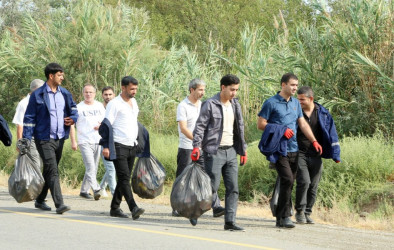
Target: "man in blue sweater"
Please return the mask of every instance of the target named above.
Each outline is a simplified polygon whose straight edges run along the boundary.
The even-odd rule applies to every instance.
[[[50,190],[56,209],[56,213],[61,214],[71,209],[64,204],[60,186],[58,170],[58,165],[61,159],[64,142],[69,136],[70,128],[78,119],[78,114],[76,104],[72,98],[71,93],[64,88],[60,86],[64,78],[64,70],[58,63],[50,63],[44,69],[47,80],[45,84],[32,93],[24,117],[23,138],[31,139],[34,136],[37,149],[43,162],[43,175],[45,182],[43,189],[39,196],[36,198],[35,207],[43,210],[50,211],[51,209],[45,202],[48,190]]]
[[[312,208],[316,200],[317,190],[321,176],[323,167],[321,157],[333,159],[336,163],[340,163],[340,148],[336,128],[333,119],[328,110],[314,101],[314,94],[311,88],[307,86],[303,86],[298,91],[298,99],[302,108],[304,118],[308,122],[317,141],[322,145],[323,151],[322,155],[318,154],[314,149],[311,143],[299,128],[297,134],[297,139],[299,150],[296,192],[295,210],[297,211],[295,217],[298,224],[315,224],[311,218]]]
[[[291,194],[297,170],[298,147],[296,138],[297,128],[298,126],[311,143],[315,150],[322,154],[322,149],[313,134],[308,124],[303,117],[301,107],[299,102],[296,98],[292,97],[296,92],[298,87],[298,77],[292,73],[285,73],[281,79],[281,91],[274,96],[265,101],[259,114],[257,125],[258,129],[265,130],[268,124],[277,124],[287,127],[283,135],[288,140],[287,147],[287,156],[280,155],[275,167],[280,178],[280,188],[276,213],[276,226],[290,228],[296,227],[291,220]]]

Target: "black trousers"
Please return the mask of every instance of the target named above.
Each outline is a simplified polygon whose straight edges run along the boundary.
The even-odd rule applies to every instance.
[[[116,155],[116,160],[113,161],[114,163],[116,174],[118,179],[111,204],[111,209],[115,209],[119,208],[123,197],[124,197],[129,207],[130,211],[137,206],[133,197],[130,184],[131,176],[132,171],[136,155],[136,147],[132,146],[127,146],[119,143],[115,143]]]
[[[56,208],[63,204],[63,199],[60,184],[58,170],[58,165],[61,159],[64,142],[64,138],[60,139],[50,139],[49,141],[39,140],[36,139],[35,141],[37,149],[43,162],[43,175],[45,182],[43,189],[39,196],[35,200],[40,203],[44,202],[47,196],[48,190],[50,190],[54,203]]]
[[[315,203],[317,195],[318,185],[320,181],[322,173],[323,167],[322,160],[320,156],[310,157],[312,156],[307,156],[303,153],[299,153],[298,162],[297,180],[296,191],[296,196],[295,209],[298,211],[302,211],[308,214],[312,214],[312,208]]]
[[[297,164],[298,158],[298,152],[290,152],[285,156],[280,156],[276,164],[276,168],[278,175],[280,178],[280,190],[278,200],[277,210],[276,211],[277,217],[291,217],[291,195],[293,187],[294,182],[296,178],[297,169],[298,163]]]
[[[177,160],[177,164],[176,177],[178,177],[188,165],[192,163],[191,155],[192,151],[193,150],[189,149],[178,148]],[[204,154],[201,150],[200,155],[200,159],[196,162],[204,167]]]

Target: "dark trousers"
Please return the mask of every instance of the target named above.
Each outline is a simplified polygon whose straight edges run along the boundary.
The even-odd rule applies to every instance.
[[[320,156],[313,157],[307,156],[303,153],[299,153],[298,161],[298,165],[296,191],[296,198],[295,209],[298,211],[302,211],[308,214],[312,214],[312,208],[316,200],[318,185],[320,181],[323,167],[322,160]]]
[[[44,186],[41,193],[35,200],[40,203],[44,202],[47,196],[48,190],[50,190],[54,203],[56,208],[63,204],[63,199],[60,184],[58,170],[58,165],[61,159],[64,142],[64,138],[60,139],[50,139],[49,141],[39,140],[36,139],[35,141],[37,149],[43,162],[43,175],[45,182]]]
[[[137,206],[133,197],[130,184],[131,176],[132,171],[136,155],[136,147],[131,146],[127,146],[119,143],[115,143],[116,155],[116,160],[113,161],[114,163],[116,174],[118,179],[111,204],[111,209],[115,209],[119,208],[123,197],[124,197],[129,207],[130,211]]]
[[[177,164],[176,177],[178,177],[183,171],[186,167],[192,163],[191,156],[192,151],[193,150],[189,149],[178,148],[177,160]],[[204,157],[202,151],[199,160],[196,162],[202,166],[204,166]]]
[[[217,193],[220,183],[222,175],[223,177],[224,185],[226,190],[225,199],[225,222],[231,222],[235,223],[235,219],[236,215],[238,199],[239,195],[238,184],[238,164],[236,150],[232,147],[227,149],[219,149],[215,155],[205,152],[204,151],[205,170],[209,176],[211,180],[213,199]]]
[[[278,175],[280,178],[280,190],[278,199],[278,203],[276,213],[277,217],[291,217],[291,195],[293,187],[294,181],[296,178],[297,167],[298,165],[297,160],[298,156],[298,152],[290,152],[285,156],[280,156],[276,164],[276,168]]]
[[[192,151],[193,150],[189,149],[178,148],[177,160],[177,164],[176,177],[178,177],[188,165],[192,163],[191,156]],[[216,191],[214,194],[213,192],[212,203],[212,209],[214,210],[222,205],[220,205],[220,200]],[[196,162],[202,166],[204,171],[207,171],[205,170],[204,161],[204,154],[205,153],[201,152],[200,159]]]

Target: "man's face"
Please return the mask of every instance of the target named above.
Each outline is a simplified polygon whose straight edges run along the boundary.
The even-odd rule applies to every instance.
[[[95,88],[92,86],[85,86],[83,92],[84,99],[86,103],[93,103],[96,93]]]
[[[191,95],[197,100],[199,100],[204,96],[205,92],[205,86],[203,85],[197,85],[197,88],[196,89],[192,89],[191,87]]]
[[[105,90],[102,94],[102,97],[105,103],[107,103],[114,98],[114,93],[111,89],[107,89],[109,90]]]
[[[131,83],[128,83],[130,84],[126,86],[122,86],[122,92],[129,98],[134,98],[137,92],[138,86],[139,85],[135,85]]]
[[[60,72],[60,71],[54,74],[49,74],[49,79],[53,82],[55,86],[57,86],[61,85],[61,84],[64,79],[64,72]]]
[[[298,81],[299,80],[291,79],[286,83],[282,83],[282,91],[286,94],[290,96],[293,96],[296,92],[298,88]]]
[[[221,91],[222,95],[226,100],[230,100],[236,97],[236,95],[239,89],[239,84],[232,84],[227,86],[221,85]]]
[[[299,101],[302,108],[303,109],[307,108],[308,107],[312,104],[313,104],[313,97],[308,97],[304,94],[299,94],[297,97]]]

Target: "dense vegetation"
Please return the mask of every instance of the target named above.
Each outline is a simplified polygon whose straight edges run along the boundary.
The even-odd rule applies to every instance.
[[[170,182],[174,178],[177,135],[175,115],[177,105],[187,94],[187,84],[192,78],[200,77],[208,83],[206,96],[211,96],[219,90],[219,80],[225,74],[230,72],[239,76],[242,82],[239,95],[246,123],[246,134],[249,145],[249,164],[240,170],[240,187],[243,201],[271,194],[275,173],[267,169],[265,159],[258,153],[255,143],[262,134],[256,130],[256,116],[264,100],[280,89],[279,80],[283,73],[293,71],[299,76],[301,85],[309,85],[314,88],[318,100],[332,111],[342,141],[343,163],[339,165],[327,161],[320,194],[322,204],[329,207],[336,201],[346,199],[355,209],[367,200],[378,200],[392,215],[393,149],[393,85],[394,81],[393,4],[391,0],[357,0],[329,1],[275,0],[271,1],[245,0],[196,0],[192,1],[136,0],[0,0],[0,113],[10,122],[14,114],[16,105],[27,93],[30,81],[35,78],[44,78],[43,69],[48,62],[58,62],[65,68],[66,78],[63,85],[72,92],[76,101],[81,101],[83,84],[90,83],[100,88],[111,84],[118,92],[120,79],[125,75],[134,75],[140,82],[137,98],[141,112],[139,120],[155,134],[153,151],[166,166]],[[71,185],[78,185],[84,171],[80,155],[67,149],[62,161],[62,175]],[[0,167],[10,171],[12,167],[14,149],[1,147]],[[173,153],[163,153],[164,147]]]
[[[244,109],[247,126],[248,142],[257,139],[260,134],[255,128],[256,115],[264,100],[278,91],[280,75],[291,70],[300,76],[300,85],[311,85],[317,93],[317,99],[329,107],[333,113],[341,136],[356,134],[372,135],[377,128],[391,138],[393,133],[393,79],[394,75],[393,42],[393,1],[381,0],[359,0],[329,1],[330,7],[318,1],[287,1],[275,0],[276,4],[265,3],[270,1],[224,1],[217,0],[195,1],[163,1],[159,0],[118,2],[114,1],[82,0],[64,1],[55,0],[35,1],[20,8],[9,5],[18,1],[2,1],[0,40],[0,113],[8,119],[12,117],[16,103],[28,92],[28,83],[36,77],[44,78],[43,69],[48,62],[55,61],[65,66],[67,78],[63,85],[72,91],[77,101],[81,100],[81,89],[84,84],[91,83],[101,88],[105,85],[114,85],[118,90],[120,78],[127,74],[134,75],[141,83],[138,99],[142,108],[141,119],[148,127],[162,133],[176,133],[175,106],[187,93],[186,82],[195,77],[201,77],[208,82],[208,97],[218,91],[220,77],[229,72],[237,75],[243,80],[239,97]]]

